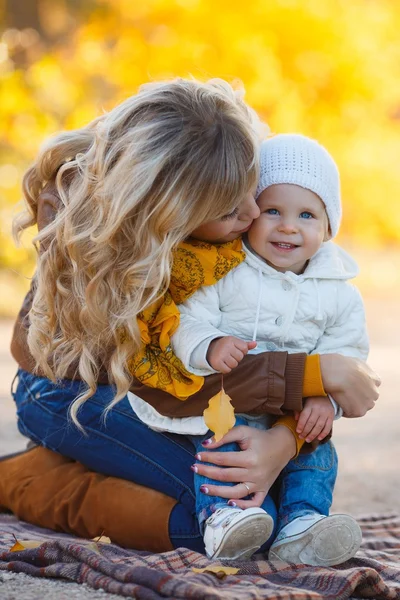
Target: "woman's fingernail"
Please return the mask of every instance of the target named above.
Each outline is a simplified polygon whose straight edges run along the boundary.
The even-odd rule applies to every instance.
[[[198,467],[195,465],[191,465],[191,467],[190,467],[193,472],[197,473],[198,471]]]
[[[229,500],[227,504],[232,507],[236,507],[237,505],[233,500]]]
[[[199,453],[195,455],[195,459],[199,461],[203,460],[201,458],[201,453],[200,455]]]
[[[204,440],[202,443],[202,445],[206,446],[211,444],[212,442],[212,438],[211,438]]]
[[[204,494],[208,494],[209,492],[209,491],[208,487],[202,485],[201,487],[200,485],[200,491]]]

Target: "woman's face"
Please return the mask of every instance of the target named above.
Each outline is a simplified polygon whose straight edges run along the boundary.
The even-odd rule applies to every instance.
[[[191,237],[203,241],[214,243],[222,243],[235,240],[243,234],[248,231],[253,221],[260,215],[260,211],[255,200],[253,193],[249,192],[235,210],[231,213],[219,219],[207,222],[198,227],[192,232]]]

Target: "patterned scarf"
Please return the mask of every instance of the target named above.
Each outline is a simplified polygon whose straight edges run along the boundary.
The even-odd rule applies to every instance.
[[[245,254],[242,250],[242,239],[217,245],[190,239],[180,244],[174,252],[170,286],[165,295],[138,315],[138,323],[141,335],[142,347],[128,362],[129,371],[139,380],[147,386],[163,390],[181,400],[185,400],[199,390],[203,386],[204,378],[187,371],[180,360],[173,353],[170,341],[171,337],[179,326],[180,316],[177,305],[185,301],[201,286],[213,285],[244,260]]]

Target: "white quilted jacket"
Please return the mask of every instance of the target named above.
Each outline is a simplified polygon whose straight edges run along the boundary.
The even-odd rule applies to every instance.
[[[180,326],[172,338],[174,352],[189,370],[201,375],[207,375],[214,372],[205,359],[210,341],[223,335],[233,335],[245,340],[256,340],[259,344],[254,352],[273,351],[304,352],[308,354],[338,353],[363,359],[367,358],[368,344],[363,303],[358,290],[347,281],[358,274],[357,264],[343,249],[331,242],[326,242],[309,262],[304,274],[299,275],[289,272],[283,273],[276,271],[250,249],[246,247],[246,260],[215,285],[201,288],[188,300],[179,307],[181,314]]]

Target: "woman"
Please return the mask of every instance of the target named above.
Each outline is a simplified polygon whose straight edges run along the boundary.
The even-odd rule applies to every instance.
[[[55,136],[25,177],[24,190],[30,214],[20,222],[19,229],[38,223],[39,256],[35,278],[13,333],[12,352],[20,367],[15,395],[20,430],[34,441],[104,474],[133,481],[126,494],[132,505],[132,514],[121,496],[121,481],[100,479],[94,474],[41,448],[0,463],[0,504],[37,523],[85,533],[107,522],[106,532],[118,543],[127,543],[126,529],[130,527],[129,545],[160,550],[182,545],[202,551],[202,539],[195,522],[192,470],[193,455],[180,437],[150,431],[136,418],[125,396],[130,389],[166,416],[199,416],[221,384],[218,375],[193,383],[175,362],[174,367],[187,385],[198,385],[198,391],[181,402],[164,391],[144,385],[152,374],[154,356],[156,373],[165,375],[167,391],[170,378],[157,343],[148,361],[141,361],[141,369],[128,368],[144,344],[143,315],[162,298],[170,283],[173,248],[206,222],[228,223],[235,240],[258,213],[252,193],[258,177],[257,152],[261,128],[256,118],[231,87],[222,81],[198,82],[181,80],[143,86],[138,94],[80,130]],[[335,355],[313,358],[280,352],[247,357],[224,381],[238,412],[271,412],[279,415],[288,410],[301,410],[301,397],[330,392],[348,416],[362,416],[377,400],[378,378],[362,363]],[[199,465],[199,472],[221,481],[251,482],[253,488],[267,493],[276,478],[296,452],[296,438],[286,424],[264,432],[240,426],[229,437],[243,448],[233,466],[222,453],[204,453],[203,460],[219,467]],[[100,486],[118,486],[118,498],[107,488],[107,498],[119,515],[100,502]],[[248,488],[238,483],[226,497],[242,499]],[[123,509],[126,516],[123,533],[113,531]],[[57,512],[72,491],[72,501],[60,519]],[[79,505],[85,507],[77,519],[69,514]],[[209,492],[224,497],[224,488],[217,486]],[[37,506],[44,501],[53,522]],[[139,526],[144,539],[132,539]],[[47,477],[43,471],[46,460],[52,471]],[[93,506],[99,518],[93,525]]]

